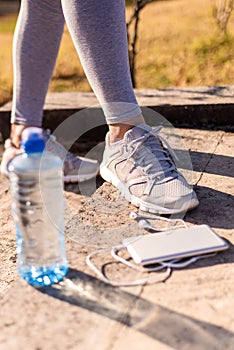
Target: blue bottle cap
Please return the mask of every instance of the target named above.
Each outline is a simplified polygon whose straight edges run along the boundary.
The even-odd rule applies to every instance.
[[[45,147],[45,141],[43,137],[42,129],[41,128],[33,127],[29,127],[23,130],[21,137],[21,144],[20,144],[23,149],[25,153],[29,154],[34,153],[41,153],[44,151]]]

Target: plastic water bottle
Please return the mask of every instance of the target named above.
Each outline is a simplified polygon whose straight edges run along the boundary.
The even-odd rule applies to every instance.
[[[23,131],[21,146],[24,152],[13,159],[10,163],[8,168],[9,170],[10,184],[12,199],[12,212],[16,228],[17,244],[17,264],[19,275],[29,283],[36,286],[47,286],[62,280],[66,274],[68,269],[68,263],[65,250],[64,235],[64,207],[62,162],[60,158],[44,150],[45,144],[41,128],[28,128]]]

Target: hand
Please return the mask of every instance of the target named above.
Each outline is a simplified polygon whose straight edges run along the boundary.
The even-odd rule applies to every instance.
[[[22,153],[22,149],[19,148],[15,146],[11,139],[7,139],[5,142],[4,146],[5,150],[3,154],[3,156],[1,164],[1,173],[7,176],[8,176],[8,165],[11,160],[16,156]]]

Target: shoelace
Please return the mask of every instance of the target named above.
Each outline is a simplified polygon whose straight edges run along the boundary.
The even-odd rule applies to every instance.
[[[150,157],[147,157],[147,165],[145,155],[143,152],[139,154],[139,156],[135,159],[139,164],[147,175],[153,180],[156,179],[160,179],[163,175],[163,179],[164,178],[173,171],[177,172],[176,166],[173,161],[174,157],[177,161],[178,159],[175,153],[169,144],[162,136],[158,134],[162,127],[161,125],[157,127],[150,130],[152,131],[147,132],[143,135],[131,141],[126,146],[127,150],[132,148],[132,150],[129,154],[127,158],[127,162],[123,166],[124,168],[132,156],[136,153],[140,146],[147,142],[147,144],[151,150]],[[153,173],[149,173],[151,169],[156,166],[155,161],[155,152],[161,153],[161,157],[157,156],[158,164],[159,164],[158,168]],[[157,148],[155,144],[155,139],[151,140],[148,139],[153,136],[157,137],[160,142],[165,144],[167,148],[165,149],[162,144]],[[160,166],[160,161],[166,161],[169,165],[166,169],[162,169],[162,166]]]

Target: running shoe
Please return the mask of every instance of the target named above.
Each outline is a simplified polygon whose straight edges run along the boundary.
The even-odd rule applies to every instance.
[[[108,132],[106,138],[106,144],[102,162],[100,166],[100,174],[104,180],[113,184],[127,200],[144,211],[153,213],[166,214],[174,214],[187,211],[196,207],[199,203],[195,193],[182,174],[178,171],[173,158],[174,153],[170,146],[159,134],[162,127],[152,128],[145,124],[141,124],[125,132],[124,139],[110,144]]]
[[[98,161],[87,158],[76,156],[72,153],[67,151],[63,145],[56,141],[56,137],[50,134],[48,130],[44,131],[44,135],[46,142],[46,150],[60,157],[64,163],[63,166],[64,178],[64,183],[71,183],[82,182],[94,178],[97,174],[99,170],[99,165]]]

